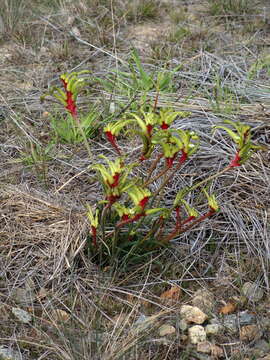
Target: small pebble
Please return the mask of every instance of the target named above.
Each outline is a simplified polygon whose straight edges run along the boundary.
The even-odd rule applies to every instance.
[[[222,325],[218,324],[208,324],[205,328],[206,334],[209,335],[215,335],[221,332],[222,328],[223,328]]]
[[[159,329],[159,335],[162,336],[170,335],[176,332],[176,330],[173,326],[166,324],[162,325]]]
[[[211,352],[211,348],[212,344],[210,342],[206,341],[202,342],[201,342],[197,344],[197,351],[203,353],[210,354]]]
[[[214,297],[212,293],[205,289],[200,289],[195,292],[195,293],[192,300],[192,305],[197,307],[201,310],[207,313],[213,311],[214,307]]]
[[[191,323],[200,324],[204,323],[204,322],[208,317],[205,313],[201,311],[198,307],[194,306],[187,305],[183,305],[180,309],[180,314],[182,319],[186,320],[186,322]]]
[[[15,351],[10,349],[3,346],[0,346],[0,359],[3,360],[21,360],[21,354]]]
[[[198,343],[206,341],[206,333],[203,327],[204,326],[198,325],[194,325],[188,329],[188,333],[190,341],[193,344],[198,344]]]
[[[262,334],[257,325],[245,325],[247,326],[242,326],[240,330],[240,340],[243,341],[250,341],[255,339],[259,339],[262,335]]]
[[[181,319],[179,323],[179,326],[180,330],[184,331],[183,332],[187,330],[188,326],[187,322],[183,319]]]
[[[26,311],[19,308],[12,308],[12,312],[15,317],[21,322],[25,324],[27,324],[31,322],[32,320],[32,316],[27,312]]]

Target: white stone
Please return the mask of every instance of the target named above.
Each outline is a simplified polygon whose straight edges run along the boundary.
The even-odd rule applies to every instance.
[[[5,346],[0,346],[0,359],[3,360],[21,360],[21,357],[19,353],[12,350],[4,347]]]
[[[164,336],[172,334],[176,332],[176,329],[171,325],[166,324],[162,325],[159,329],[159,334],[160,336]]]
[[[13,306],[12,311],[13,315],[21,322],[27,324],[31,322],[32,318],[31,314],[30,314],[24,310],[23,310],[19,308],[14,308]]]
[[[206,334],[209,335],[215,335],[219,333],[222,329],[222,325],[218,324],[208,324],[205,328]]]
[[[203,327],[204,326],[198,325],[194,325],[188,329],[188,333],[190,341],[193,344],[197,344],[201,342],[205,342],[206,340],[206,333]]]
[[[194,306],[187,305],[183,305],[180,309],[180,314],[182,319],[183,319],[190,323],[201,324],[208,318],[206,314],[199,309],[198,307]]]
[[[187,322],[185,321],[187,320],[181,319],[179,323],[179,327],[183,332],[187,330],[188,326]]]

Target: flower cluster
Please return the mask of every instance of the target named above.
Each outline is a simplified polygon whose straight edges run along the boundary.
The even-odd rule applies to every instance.
[[[233,140],[237,146],[237,150],[234,157],[229,165],[232,169],[234,167],[238,167],[244,164],[250,157],[252,155],[253,149],[257,149],[260,147],[252,144],[251,139],[251,130],[249,126],[240,122],[234,122],[230,120],[225,120],[224,122],[232,126],[236,131],[234,131],[226,126],[220,125],[214,127],[215,130],[219,128],[225,130],[228,134]]]

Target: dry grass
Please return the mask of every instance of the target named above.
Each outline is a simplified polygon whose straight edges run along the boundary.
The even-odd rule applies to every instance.
[[[269,295],[270,250],[269,246],[270,234],[269,222],[270,214],[269,103],[268,68],[252,66],[260,59],[264,59],[270,35],[267,19],[270,15],[268,4],[261,2],[255,17],[250,18],[244,13],[228,23],[215,14],[210,16],[210,10],[202,10],[197,3],[186,6],[181,16],[171,12],[172,1],[137,1],[131,4],[126,0],[106,1],[82,0],[74,4],[68,1],[48,1],[35,4],[30,1],[26,9],[22,2],[5,0],[2,17],[8,15],[5,21],[6,30],[0,45],[1,87],[0,94],[1,148],[0,197],[1,205],[0,232],[1,236],[0,251],[0,343],[19,351],[23,359],[103,359],[199,359],[194,347],[188,345],[178,325],[178,313],[181,303],[189,302],[197,288],[205,288],[213,291],[217,305],[231,297],[240,296],[242,284],[247,281],[255,282]],[[226,118],[245,121],[254,128],[253,135],[255,142],[264,145],[264,150],[256,154],[248,164],[221,177],[211,185],[221,203],[221,211],[216,217],[174,241],[171,248],[154,253],[148,262],[124,271],[116,268],[99,269],[84,250],[88,230],[84,206],[86,202],[93,203],[100,195],[100,190],[88,169],[89,159],[83,146],[57,144],[48,158],[36,163],[25,163],[25,158],[29,152],[29,142],[45,146],[50,140],[49,120],[44,112],[52,108],[53,103],[41,104],[39,98],[51,84],[57,84],[59,74],[66,71],[91,69],[93,76],[104,77],[115,67],[124,68],[133,44],[142,44],[139,48],[145,67],[150,70],[159,69],[165,60],[170,68],[183,64],[175,77],[176,92],[159,96],[159,104],[191,112],[188,122],[177,122],[176,127],[197,131],[202,140],[199,156],[191,160],[166,191],[166,201],[170,203],[176,191],[184,185],[190,185],[226,164],[232,150],[229,140],[218,132],[212,137],[211,127]],[[86,109],[91,101],[102,110],[110,101],[128,104],[130,100],[127,94],[107,93],[94,81],[90,93],[80,99],[81,108]],[[226,350],[227,358],[237,358],[230,354],[237,348],[244,355],[252,350],[252,343],[240,343],[238,338],[228,333],[217,341]],[[171,30],[161,38],[134,38],[132,33],[138,22],[149,28],[149,23]],[[174,304],[164,304],[159,295],[173,284],[182,289],[181,302]],[[33,314],[33,322],[27,325],[18,322],[10,312],[15,305]],[[114,155],[99,135],[91,144],[95,159],[100,154]],[[157,327],[168,322],[176,327],[176,335],[165,339],[158,335]],[[267,297],[260,305],[246,303],[241,308],[257,311],[259,317],[267,312]],[[141,330],[136,322],[142,314],[150,316]],[[130,148],[128,141],[122,141],[127,153]],[[154,101],[156,95],[153,91],[149,96],[149,102]],[[139,145],[134,141],[133,157]],[[62,310],[62,317],[57,317],[55,310]],[[253,26],[246,29],[246,21],[252,22]],[[266,340],[270,329],[264,329]],[[160,26],[160,13],[164,22]]]

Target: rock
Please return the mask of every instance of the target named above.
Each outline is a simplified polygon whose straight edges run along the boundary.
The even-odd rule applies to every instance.
[[[224,316],[223,322],[223,326],[229,330],[230,332],[234,334],[235,333],[238,331],[237,316],[238,315],[233,314],[229,314],[231,315]]]
[[[197,344],[197,351],[203,353],[210,354],[211,352],[211,348],[212,344],[210,342],[206,341],[202,342],[201,342]]]
[[[212,344],[211,355],[211,357],[215,359],[216,358],[223,357],[224,354],[223,349],[216,345]]]
[[[238,331],[239,325],[242,326],[248,325],[255,322],[256,320],[256,316],[246,311],[243,311],[236,314],[230,314],[223,317],[223,326],[225,327],[233,333],[235,333]]]
[[[3,346],[0,346],[0,359],[3,360],[21,360],[22,358],[20,354],[20,353],[17,352]]]
[[[223,328],[223,326],[219,324],[208,324],[205,328],[206,334],[209,335],[215,335],[221,332]]]
[[[179,336],[179,339],[181,343],[186,343],[188,340],[188,336],[184,334],[183,334]]]
[[[196,344],[198,345],[197,346],[197,351],[202,353],[209,354],[214,358],[222,357],[223,355],[223,350],[219,347],[218,346],[207,341]]]
[[[193,344],[198,344],[198,343],[206,341],[206,333],[203,327],[204,326],[198,325],[194,325],[188,329],[188,333],[190,341]]]
[[[254,314],[250,313],[247,311],[242,311],[238,313],[238,321],[240,325],[248,325],[253,323],[256,322],[256,316]]]
[[[70,314],[69,314],[65,311],[61,309],[55,309],[51,311],[51,315],[53,319],[54,320],[58,322],[67,322],[70,318],[71,317]]]
[[[71,33],[76,37],[81,37],[81,34],[79,29],[77,28],[79,27],[73,26],[71,30]]]
[[[25,324],[27,324],[31,322],[32,320],[32,315],[27,312],[26,311],[19,308],[14,308],[13,306],[12,311],[13,315],[21,322]]]
[[[187,330],[188,326],[188,325],[186,321],[187,320],[181,319],[179,323],[179,326],[180,330],[184,331],[183,332]]]
[[[265,329],[266,330],[270,330],[270,318],[268,317],[263,317],[260,321],[260,323],[261,327]]]
[[[220,308],[218,312],[220,313],[218,314],[227,315],[235,312],[237,308],[237,304],[233,301],[228,301],[227,303]]]
[[[214,307],[214,298],[213,294],[205,289],[200,289],[195,292],[195,293],[192,300],[192,305],[197,307],[201,310],[207,313],[213,311]]]
[[[263,298],[264,294],[263,290],[256,284],[255,283],[247,282],[243,284],[242,290],[243,294],[248,298],[248,300],[255,302],[257,302]]]
[[[187,305],[183,305],[180,309],[180,313],[181,317],[189,323],[202,324],[208,317],[205,313],[201,311],[198,307],[194,306]]]
[[[182,294],[181,288],[177,286],[172,286],[170,289],[164,292],[160,295],[160,299],[161,299],[166,303],[173,304],[176,302],[178,302]]]
[[[176,332],[176,330],[173,326],[166,324],[165,324],[161,326],[158,331],[160,336],[163,336],[170,335]]]
[[[262,335],[261,331],[260,330],[257,325],[245,325],[247,326],[242,326],[240,330],[240,340],[243,341],[250,341],[255,339],[259,339]]]

